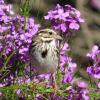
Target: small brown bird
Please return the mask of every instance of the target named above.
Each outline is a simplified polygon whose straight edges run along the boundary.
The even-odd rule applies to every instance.
[[[33,69],[32,71],[34,72],[31,72],[35,75],[34,76],[42,74],[50,73],[55,74],[56,72],[58,67],[59,57],[59,46],[60,46],[59,44],[62,39],[62,37],[55,31],[51,29],[43,29],[39,31],[38,32],[34,37],[33,37],[31,45],[29,50],[30,58],[31,68]],[[55,80],[55,75],[54,76],[54,82]]]

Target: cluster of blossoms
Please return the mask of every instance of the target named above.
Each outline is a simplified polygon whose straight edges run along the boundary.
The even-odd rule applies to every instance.
[[[90,53],[87,54],[87,58],[88,56],[93,62],[93,64],[91,66],[87,67],[87,71],[89,75],[97,79],[100,79],[100,50],[98,46],[96,44],[92,49]]]
[[[68,88],[67,86],[67,91],[66,92],[68,93],[68,97],[67,95],[66,98],[68,100],[72,100],[72,98],[75,100],[81,100],[79,99],[89,100],[89,96],[86,95],[90,92],[87,90],[87,86],[85,82],[80,80],[80,79],[75,79],[74,76],[75,73],[77,68],[77,64],[73,62],[71,57],[68,56],[68,51],[69,53],[70,49],[67,43],[66,42],[61,50],[60,55],[60,64],[61,70],[64,76],[63,79],[63,83],[61,84],[66,84],[64,83],[70,84]],[[74,81],[76,80],[77,82]],[[75,83],[75,87],[74,85]]]
[[[33,18],[26,18],[26,17],[14,14],[12,10],[11,11],[12,5],[10,5],[4,4],[3,0],[2,3],[0,0],[0,24],[1,22],[0,27],[0,52],[2,52],[2,54],[7,56],[11,54],[13,52],[15,52],[17,56],[17,60],[18,59],[22,61],[27,61],[28,59],[28,49],[32,39],[32,36],[39,30],[37,29],[41,26],[39,24],[35,24]],[[1,66],[3,62],[1,62],[4,59],[0,58],[0,64]]]
[[[17,62],[20,62],[24,64],[28,61],[29,57],[28,51],[30,44],[32,40],[33,34],[34,36],[36,32],[37,34],[38,29],[40,26],[39,24],[35,24],[34,19],[35,18],[29,18],[22,16],[19,15],[14,13],[12,9],[12,5],[8,4],[5,4],[4,0],[0,0],[0,63],[1,71],[2,69],[4,70],[0,72],[0,76],[2,80],[2,76],[6,73],[6,70],[8,70],[8,74],[7,75],[0,84],[0,87],[3,87],[9,84],[9,85],[15,82],[13,81],[14,77],[13,74],[17,74],[18,71],[14,70],[11,73],[11,68],[9,68],[17,65],[16,61]],[[21,66],[17,66],[17,70],[19,67]],[[5,62],[7,61],[7,63]],[[10,74],[9,72],[10,70]],[[5,64],[6,63],[6,66]]]
[[[80,27],[80,23],[85,21],[79,16],[81,15],[79,11],[69,5],[65,5],[64,7],[59,5],[58,3],[57,5],[54,9],[49,11],[47,15],[43,18],[45,18],[45,20],[50,20],[53,28],[57,30],[61,30],[63,34],[64,33],[68,33],[69,30],[78,30]]]
[[[70,83],[72,81],[75,71],[77,67],[77,64],[73,62],[72,63],[72,58],[68,56],[68,51],[70,50],[68,45],[66,42],[61,50],[60,55],[60,67],[62,72],[64,76],[63,81],[65,83]]]
[[[11,67],[14,60],[16,61],[22,61],[27,65],[28,56],[28,52],[29,46],[32,40],[32,38],[38,30],[38,29],[40,26],[39,24],[35,24],[33,18],[27,18],[23,16],[17,15],[11,10],[12,6],[13,5],[8,5],[4,3],[4,0],[1,0],[0,3],[0,47],[0,54],[1,52],[0,61],[0,66],[3,66],[4,62],[5,58],[6,59],[13,53],[14,53],[11,60],[10,58],[10,63]],[[85,83],[81,81],[77,81],[77,87],[74,87],[72,83],[73,83],[74,77],[73,78],[76,68],[77,68],[77,64],[73,62],[71,57],[68,56],[68,52],[70,51],[69,47],[67,43],[65,43],[60,53],[60,69],[62,76],[62,78],[59,84],[62,86],[67,83],[71,86],[65,88],[66,97],[64,99],[66,98],[68,100],[81,100],[81,99],[85,100],[89,100],[89,97],[87,96],[88,92],[87,88],[86,90],[86,85]],[[50,21],[53,22],[51,26],[53,26],[53,28],[57,30],[61,30],[63,33],[67,33],[70,30],[78,30],[80,26],[80,22],[83,22],[83,19],[80,18],[80,12],[74,8],[73,9],[70,5],[66,5],[63,7],[58,4],[55,9],[49,11],[47,16],[45,16],[45,19]],[[2,87],[13,84],[21,84],[19,85],[26,84],[27,86],[31,83],[33,84],[30,79],[28,75],[24,75],[23,77],[17,77],[15,80],[13,75],[9,75],[9,77],[7,77],[0,83],[0,87]],[[93,48],[93,52],[88,54],[88,56],[95,60],[96,64],[95,66],[100,69],[100,68],[96,66],[100,64],[99,63],[98,58],[100,60],[97,55],[99,51],[97,47],[95,47],[95,51]],[[38,82],[41,82],[41,78],[42,80],[46,80],[46,87],[48,87],[48,82],[50,78],[50,75],[40,75],[38,78]],[[53,100],[62,100],[63,98],[59,96],[54,94],[55,93],[50,93],[48,97]],[[23,93],[23,90],[18,88],[16,91],[15,91],[18,96],[21,97],[25,98],[23,94],[25,91]],[[87,70],[89,74],[93,76],[95,75],[95,71],[91,72],[94,67],[88,67],[88,69]],[[37,95],[36,98],[36,100],[43,100],[45,99],[40,96],[42,95]],[[26,98],[27,96],[27,95],[30,90],[28,87],[26,90]],[[88,71],[89,68],[92,69]],[[100,87],[100,84],[97,85]],[[1,72],[0,75],[1,76],[2,76]],[[45,95],[45,94],[46,93],[42,94]],[[1,92],[0,95],[2,94]]]
[[[76,100],[82,100],[80,99],[85,100],[90,100],[89,96],[88,95],[89,91],[87,90],[87,86],[85,82],[83,81],[77,81],[77,82],[76,86],[69,86],[67,89],[67,93],[70,95],[67,96],[67,100],[73,100],[71,99]]]

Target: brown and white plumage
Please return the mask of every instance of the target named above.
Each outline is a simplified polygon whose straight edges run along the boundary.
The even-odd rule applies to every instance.
[[[30,60],[33,71],[33,74],[36,75],[48,73],[52,73],[56,72],[58,66],[59,54],[59,47],[58,49],[59,40],[62,40],[62,37],[55,31],[51,29],[43,29],[39,31],[38,32],[35,36],[34,36],[32,40],[32,45],[31,43],[29,54],[30,52]]]

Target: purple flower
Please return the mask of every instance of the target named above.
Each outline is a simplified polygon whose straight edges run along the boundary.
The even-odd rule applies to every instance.
[[[68,44],[66,43],[65,43],[62,48],[60,52],[60,66],[61,70],[64,74],[63,81],[64,83],[68,83],[72,81],[75,71],[77,67],[77,64],[72,62],[72,58],[67,55],[69,54],[67,54],[70,49],[69,48]]]
[[[86,89],[83,89],[82,92],[82,96],[84,100],[90,100],[89,96],[87,94],[90,92]]]
[[[7,67],[12,66],[10,67],[15,66],[16,61],[20,61],[20,63],[25,64],[27,64],[27,62],[29,59],[29,55],[28,53],[30,44],[32,40],[32,37],[37,33],[38,29],[40,26],[39,24],[35,24],[34,18],[26,18],[26,17],[15,14],[12,9],[12,5],[6,4],[2,1],[4,0],[0,0],[0,24],[1,22],[0,27],[0,53],[1,51],[0,60],[0,65],[2,68],[6,60],[11,54],[11,57],[8,62],[7,65]],[[5,82],[3,83],[8,83],[4,85],[4,84],[1,86],[5,86],[10,82]],[[12,78],[10,76],[12,72],[7,76],[11,79]],[[15,71],[14,74],[18,72],[16,71]],[[1,76],[2,74],[2,72],[0,72]],[[12,15],[13,13],[13,17]]]
[[[64,71],[65,67],[64,69],[64,65],[68,62],[69,57],[67,55],[68,50],[69,52],[69,47],[67,43],[65,43],[62,48],[60,52],[60,62],[61,70]]]
[[[17,95],[20,95],[21,91],[21,89],[17,89],[16,92]]]
[[[67,61],[66,63],[68,66],[63,69],[65,73],[64,80],[63,78],[64,82],[64,83],[71,82],[73,78],[75,71],[77,66],[76,63],[73,63],[70,61],[71,62]],[[70,60],[71,60],[71,59],[70,58]]]
[[[74,76],[70,73],[66,73],[66,75],[64,77],[63,82],[66,83],[70,83],[72,81],[73,77]]]
[[[4,0],[0,0],[0,4],[3,4],[4,2]]]
[[[77,88],[77,89],[71,86],[72,87],[67,88],[67,90],[69,93],[68,97],[67,95],[67,100],[73,100],[71,99],[76,100],[90,100],[89,96],[87,94],[90,92],[86,89],[80,88],[82,89],[78,88],[80,89]]]
[[[85,82],[83,81],[78,81],[77,83],[78,87],[82,88],[86,88],[87,86]]]
[[[45,16],[43,17],[47,20],[51,19],[50,20],[54,17],[53,16],[54,11],[51,10],[49,11],[47,16]]]
[[[62,8],[60,9],[58,9],[57,12],[58,14],[53,17],[56,19],[57,19],[61,20],[66,21],[66,17],[70,16],[69,15],[69,12],[64,12],[64,9]]]
[[[61,30],[62,32],[68,34],[66,33],[70,30],[78,30],[80,27],[80,23],[83,22],[84,22],[82,18],[80,17],[81,15],[79,11],[69,5],[62,6],[61,7],[58,3],[57,6],[53,9],[47,12],[49,13],[45,16],[44,15],[44,19],[51,21],[52,25],[51,25],[53,28],[57,30]]]
[[[72,29],[78,30],[80,26],[79,25],[79,24],[73,21],[73,23],[72,21],[69,25],[69,28]]]
[[[90,53],[89,53],[86,55],[94,60],[95,60],[97,54],[100,53],[100,49],[99,51],[98,46],[95,45],[95,47],[94,45]]]
[[[95,66],[91,66],[87,68],[87,70],[88,74],[95,78],[100,79],[100,67]]]
[[[98,84],[98,88],[100,88],[100,82],[98,82],[97,86]]]
[[[68,62],[68,70],[72,73],[74,73],[76,69],[77,65],[76,63]]]
[[[87,70],[88,74],[95,78],[100,79],[100,51],[98,47],[98,46],[95,45],[92,49],[90,53],[87,54],[87,56],[91,58],[93,61],[93,65],[92,65],[88,67],[87,66]]]
[[[6,52],[4,52],[8,55],[11,54],[9,53],[15,50],[18,50],[19,54],[17,54],[21,60],[26,61],[27,59],[25,58],[29,56],[27,56],[28,54],[28,49],[31,42],[31,40],[33,36],[37,32],[39,27],[40,27],[37,23],[37,26],[34,22],[34,19],[27,18],[27,19],[18,15],[19,16],[9,16],[7,17],[12,17],[12,19],[7,20],[9,21],[5,21],[1,20],[3,21],[3,26],[1,26],[1,33],[8,31],[9,32],[9,33],[4,36],[3,36],[2,40],[5,39],[5,43],[4,41],[1,45],[1,48],[4,44],[6,48]],[[25,23],[26,25],[27,23],[26,30],[27,30],[26,32],[24,28],[22,27],[24,27]],[[10,27],[10,32],[7,30],[9,30],[9,27]],[[6,23],[9,24],[6,26]],[[19,27],[17,26],[19,23]],[[2,35],[0,36],[1,38],[2,36]],[[5,17],[6,19],[6,14]],[[10,25],[11,26],[7,26],[9,25]],[[26,23],[25,22],[26,19]],[[24,21],[24,25],[23,24]],[[2,17],[1,18],[2,20]],[[28,21],[29,20],[31,21]],[[29,28],[30,27],[32,28]]]

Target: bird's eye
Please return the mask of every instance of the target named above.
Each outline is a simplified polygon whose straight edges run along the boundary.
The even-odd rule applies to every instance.
[[[52,32],[49,32],[49,35],[52,35]]]

